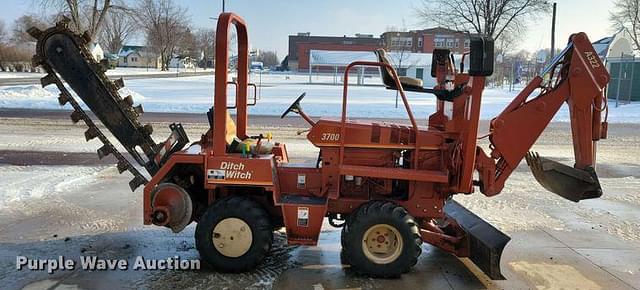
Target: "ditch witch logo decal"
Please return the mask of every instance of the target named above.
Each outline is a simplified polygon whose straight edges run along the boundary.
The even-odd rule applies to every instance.
[[[223,179],[221,180],[230,179],[238,179],[249,180],[252,176],[252,172],[248,171],[245,171],[245,167],[244,163],[238,162],[239,163],[231,162],[222,162],[219,169],[212,169],[208,170],[207,175],[208,179]]]

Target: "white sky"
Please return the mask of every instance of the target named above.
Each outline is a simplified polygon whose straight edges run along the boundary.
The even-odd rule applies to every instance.
[[[226,0],[226,10],[236,12],[248,22],[251,44],[253,48],[276,50],[282,59],[288,52],[288,35],[300,32],[310,32],[315,35],[331,35],[335,36],[350,35],[357,33],[366,33],[378,36],[389,26],[403,27],[403,21],[408,29],[416,29],[425,28],[416,17],[413,9],[421,4],[421,0],[328,0],[316,1],[282,0],[259,1],[253,0]],[[555,0],[558,4],[556,46],[561,49],[571,33],[583,31],[587,33],[592,41],[611,35],[609,12],[613,7],[613,0]],[[174,0],[188,9],[191,20],[195,27],[214,27],[215,22],[208,17],[219,15],[221,8],[221,0]],[[551,15],[537,19],[531,19],[527,34],[521,38],[519,48],[533,51],[550,46],[550,35]],[[43,10],[35,7],[39,0],[1,0],[4,9],[0,9],[0,19],[10,25],[20,15]],[[132,2],[136,0],[125,0]]]
[[[562,48],[572,33],[579,32],[586,32],[592,42],[604,37],[609,36],[614,32],[611,28],[609,20],[609,12],[614,8],[613,1],[607,0],[557,0],[557,7],[556,38],[556,48]],[[527,35],[522,41],[521,48],[532,51],[544,48],[550,47],[551,25],[551,14],[529,24]]]

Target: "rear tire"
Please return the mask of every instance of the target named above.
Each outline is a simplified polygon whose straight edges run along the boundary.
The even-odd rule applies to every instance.
[[[418,257],[422,251],[422,241],[418,227],[412,216],[402,207],[392,202],[386,201],[373,201],[363,205],[350,216],[342,232],[343,260],[350,264],[352,269],[357,273],[375,277],[390,278],[398,277],[403,273],[408,272],[417,262]]]
[[[226,272],[240,272],[250,270],[260,263],[270,250],[273,242],[273,228],[268,213],[261,205],[247,197],[239,196],[231,196],[220,199],[207,209],[197,225],[195,234],[196,246],[202,259],[218,270]]]

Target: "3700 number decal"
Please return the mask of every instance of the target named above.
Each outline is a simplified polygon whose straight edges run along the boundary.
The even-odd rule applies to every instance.
[[[321,137],[321,141],[338,141],[340,138],[340,134],[338,133],[322,133]]]

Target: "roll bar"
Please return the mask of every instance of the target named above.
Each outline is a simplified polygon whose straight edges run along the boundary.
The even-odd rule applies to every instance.
[[[247,120],[247,100],[248,78],[248,37],[247,26],[244,20],[239,16],[233,13],[221,13],[218,18],[216,33],[215,80],[214,100],[213,145],[213,156],[221,156],[226,154],[226,142],[225,138],[227,105],[227,86],[228,74],[227,70],[229,61],[228,49],[229,41],[229,28],[232,23],[236,27],[238,48],[237,74],[236,115],[237,136],[242,139],[246,138]]]

